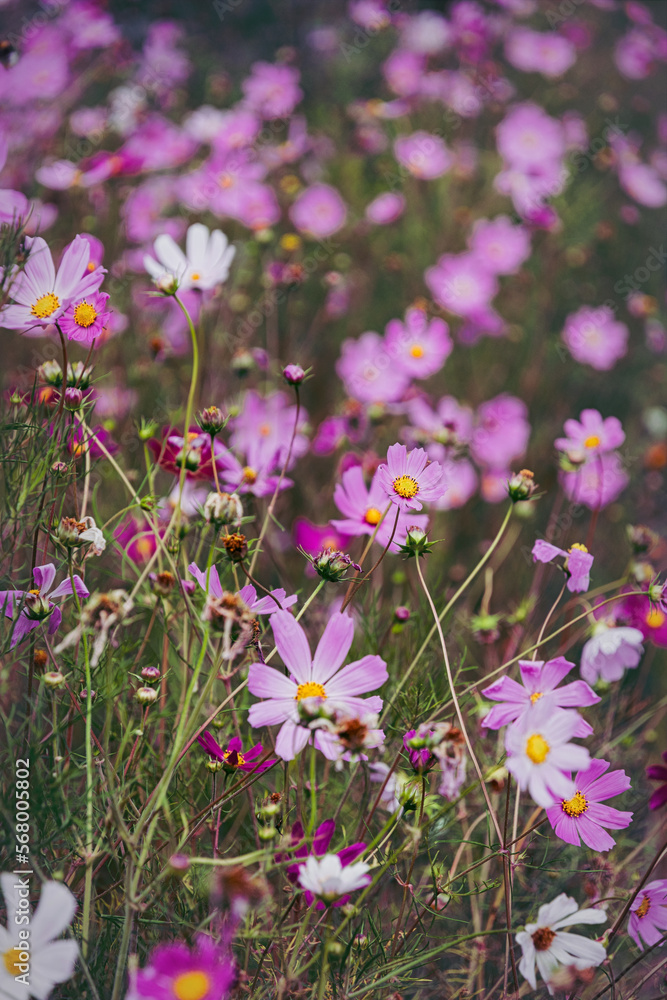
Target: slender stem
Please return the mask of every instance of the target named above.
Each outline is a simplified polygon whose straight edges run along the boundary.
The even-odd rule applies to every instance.
[[[173,297],[185,316],[191,337],[192,351],[192,370],[189,390],[187,399],[183,440],[183,451],[179,481],[179,489],[176,510],[176,520],[177,528],[180,523],[182,496],[186,477],[186,468],[188,449],[188,437],[194,410],[194,401],[199,369],[199,351],[197,337],[193,322],[187,309],[176,293]],[[212,461],[215,465],[215,458],[212,452]]]

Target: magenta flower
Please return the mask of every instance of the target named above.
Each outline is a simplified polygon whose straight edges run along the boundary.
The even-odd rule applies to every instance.
[[[321,857],[328,853],[331,842],[335,832],[336,825],[334,819],[328,819],[318,826],[314,833],[311,847],[306,843],[304,830],[302,824],[298,821],[293,824],[290,834],[291,848],[290,854],[281,854],[275,859],[279,862],[292,857],[299,860],[287,867],[285,874],[292,884],[298,884],[300,870],[304,861],[310,856]],[[367,844],[361,842],[357,842],[337,852],[343,866],[348,866],[364,853]],[[349,894],[338,899],[332,904],[338,908],[350,900]],[[308,890],[304,894],[307,904],[312,905],[315,899],[314,895]],[[324,910],[326,905],[321,900],[317,904],[317,909]]]
[[[575,360],[588,365],[600,371],[608,371],[626,354],[629,331],[625,324],[616,320],[612,309],[606,305],[595,309],[585,306],[567,317],[562,335],[563,341]]]
[[[408,452],[404,445],[397,443],[389,447],[387,454],[387,463],[379,466],[377,471],[378,481],[393,504],[403,511],[421,510],[424,502],[433,502],[439,500],[444,494],[446,489],[442,467],[436,462],[429,462],[427,453],[421,447]]]
[[[304,630],[289,612],[279,611],[270,620],[278,653],[290,672],[288,677],[280,670],[258,663],[251,664],[248,673],[248,688],[251,693],[265,700],[250,707],[248,718],[254,728],[282,724],[276,740],[276,752],[283,760],[291,760],[303,749],[313,735],[309,728],[301,724],[300,703],[305,699],[321,699],[328,711],[338,710],[349,716],[361,717],[381,709],[383,700],[376,696],[364,699],[357,696],[381,687],[388,675],[385,662],[378,655],[368,655],[341,668],[353,640],[355,624],[349,615],[338,613],[331,616],[313,657]],[[326,754],[328,749],[315,729],[314,744]]]
[[[315,239],[322,239],[332,235],[344,226],[347,215],[347,209],[338,191],[330,185],[319,183],[311,186],[301,193],[289,210],[289,217],[296,228],[300,231]]]
[[[598,703],[600,699],[585,681],[579,680],[557,687],[575,665],[562,656],[548,661],[518,661],[523,685],[505,676],[481,691],[485,698],[503,703],[495,707],[479,722],[482,727],[496,730],[514,721],[532,708],[538,702],[561,708],[571,708],[586,707]],[[574,735],[578,737],[586,737],[593,732],[592,727],[581,718]]]
[[[387,504],[387,496],[380,480],[379,470],[376,471],[369,487],[365,484],[362,466],[353,466],[343,473],[341,483],[337,484],[334,491],[334,502],[345,518],[341,519],[332,519],[331,523],[334,528],[347,538],[373,534],[381,520]],[[427,516],[401,511],[391,547],[392,551],[397,551],[405,539],[408,528],[414,525],[426,530],[428,523]],[[382,522],[377,532],[376,539],[381,546],[386,546],[394,529],[395,515],[388,514]]]
[[[534,168],[538,169],[546,162],[558,161],[565,153],[565,136],[562,124],[549,116],[540,106],[530,103],[526,103],[512,108],[496,129],[498,151],[505,161],[516,169],[526,172]]]
[[[193,949],[181,942],[159,945],[151,952],[147,965],[132,975],[126,1000],[173,1000],[177,998],[195,998],[199,1000],[225,1000],[236,981],[237,973],[235,962],[226,948],[217,946],[206,935],[198,935]]]
[[[102,334],[111,317],[111,312],[105,309],[110,295],[104,293],[94,292],[83,299],[75,300],[68,308],[61,318],[61,328],[67,339],[81,342],[88,346]]]
[[[4,307],[0,312],[0,325],[10,329],[28,330],[36,326],[46,327],[59,319],[71,303],[97,291],[106,272],[100,267],[88,273],[87,266],[90,256],[90,245],[82,236],[76,236],[63,253],[60,265],[56,273],[49,247],[42,237],[27,237],[25,241],[29,256],[22,270],[15,272],[9,290],[13,303]]]
[[[650,765],[646,770],[646,776],[653,781],[663,782],[662,787],[657,788],[653,793],[649,801],[649,809],[656,810],[667,804],[667,766],[658,765]],[[663,762],[667,765],[667,751],[664,751],[662,755]]]
[[[398,319],[390,320],[385,329],[385,341],[388,353],[408,375],[414,378],[426,378],[440,371],[453,348],[448,326],[442,319],[434,318],[430,320],[424,310],[419,308],[408,308],[405,314],[405,323]]]
[[[348,395],[361,402],[370,403],[395,402],[402,397],[410,381],[409,376],[393,361],[383,338],[376,332],[368,331],[355,340],[349,338],[342,343],[341,356],[336,363],[336,372],[343,381]]]
[[[564,422],[564,431],[567,436],[556,439],[554,443],[557,449],[565,452],[574,460],[589,460],[596,455],[611,451],[621,446],[626,439],[620,420],[615,417],[602,418],[598,410],[586,409],[581,412],[579,420],[569,419]]]
[[[241,83],[246,106],[266,119],[288,118],[303,97],[303,93],[299,86],[300,74],[298,69],[287,65],[277,65],[264,62],[256,62],[251,66],[252,74]]]
[[[623,466],[621,456],[616,451],[598,455],[595,461],[588,462],[575,471],[569,472],[560,470],[559,479],[566,495],[573,503],[582,504],[592,510],[601,509],[613,502],[628,485],[629,477]]]
[[[534,801],[545,809],[555,804],[558,800],[571,798],[577,792],[574,783],[569,776],[569,772],[588,768],[591,756],[586,748],[569,742],[577,733],[581,716],[575,711],[557,708],[542,699],[529,711],[524,713],[506,730],[505,743],[507,752],[506,767],[515,778],[522,791],[528,790]]]
[[[10,591],[0,591],[0,610],[4,609],[5,617],[14,618],[15,605],[20,611],[13,628],[10,648],[14,648],[29,632],[36,628],[43,621],[49,619],[48,634],[53,635],[59,627],[62,619],[61,609],[52,601],[73,594],[72,580],[68,577],[52,590],[56,573],[55,564],[49,563],[34,567],[33,577],[36,588],[29,591],[14,590]],[[85,598],[89,596],[89,592],[83,581],[78,575],[74,575],[73,580],[76,593],[81,597]]]
[[[432,180],[441,176],[449,170],[453,162],[453,157],[440,136],[421,130],[410,135],[397,138],[394,144],[394,151],[397,161],[414,176],[422,180]]]
[[[365,216],[368,221],[376,225],[387,225],[397,220],[404,212],[406,203],[404,196],[398,193],[388,191],[382,193],[366,206],[365,212]]]
[[[249,444],[241,462],[230,450],[223,453],[220,460],[224,467],[221,474],[222,484],[225,490],[242,494],[251,494],[258,497],[272,495],[278,487],[283,490],[293,485],[293,481],[285,476],[280,478],[281,452],[272,448],[265,440],[259,438]]]
[[[636,595],[627,597],[617,613],[631,626],[638,629],[645,639],[660,647],[667,647],[667,614],[663,608],[650,601],[648,597]]]
[[[239,590],[237,595],[255,615],[272,614],[280,610],[285,610],[295,604],[298,600],[297,595],[286,597],[286,591],[281,587],[258,599],[256,589],[253,585],[249,584]],[[217,568],[213,565],[208,572],[208,587],[207,583],[207,571],[199,569],[193,561],[187,568],[204,592],[220,599],[224,595]]]
[[[576,62],[576,49],[568,39],[555,32],[537,32],[522,26],[516,26],[510,31],[505,44],[505,54],[511,65],[524,72],[538,72],[549,78],[559,77]]]
[[[624,829],[630,824],[633,815],[602,804],[605,800],[630,789],[630,779],[622,769],[605,774],[611,763],[600,759],[593,759],[588,767],[575,775],[574,782],[576,791],[572,797],[565,799],[546,809],[547,817],[557,836],[567,843],[577,846],[582,842],[594,851],[608,851],[617,843],[604,829]]]
[[[403,745],[413,770],[418,773],[422,774],[432,769],[439,762],[431,748],[433,739],[436,735],[436,730],[430,729],[422,725],[418,730],[412,729],[406,732],[403,737]],[[413,744],[428,744],[421,746],[413,746]]]
[[[180,475],[185,450],[185,465],[187,479],[214,481],[213,463],[213,455],[210,435],[201,431],[199,427],[192,427],[187,436],[187,442],[179,432],[173,432],[173,428],[164,428],[162,441],[152,439],[148,441],[148,446],[159,466],[174,475]],[[216,438],[213,444],[216,464],[219,471],[225,471],[229,454],[221,442]]]
[[[262,773],[276,763],[277,759],[268,759],[261,763],[252,763],[265,752],[262,744],[257,744],[246,751],[242,750],[242,740],[238,737],[234,737],[230,740],[226,749],[221,746],[210,733],[204,732],[197,737],[197,741],[209,757],[222,763],[224,769],[232,773],[236,771],[242,771],[246,773]]]
[[[522,456],[526,449],[531,429],[527,419],[528,410],[525,403],[516,397],[503,393],[479,406],[477,413],[476,425],[471,440],[471,453],[473,458],[480,465],[503,471],[511,466],[513,460]]]
[[[326,549],[334,551],[346,550],[351,540],[351,536],[344,535],[334,528],[333,524],[323,525],[317,525],[305,518],[301,517],[295,520],[293,527],[294,542],[297,548],[302,548],[307,554],[314,556]]]
[[[667,879],[659,879],[646,884],[637,895],[630,908],[630,914],[628,922],[628,932],[640,950],[643,950],[643,944],[651,947],[659,942],[667,930]]]
[[[459,448],[470,441],[473,425],[473,414],[469,406],[461,405],[454,397],[444,396],[433,409],[421,396],[407,401],[407,412],[413,427],[425,433],[432,439],[427,449],[430,456],[439,460],[444,459],[448,449]]]
[[[538,539],[535,543],[532,550],[533,560],[548,564],[557,556],[565,557],[563,566],[568,576],[566,587],[572,593],[586,592],[589,588],[590,582],[590,571],[594,558],[582,544],[576,542],[566,551],[542,539]]]
[[[653,165],[631,162],[620,166],[619,173],[619,183],[623,190],[638,203],[653,208],[662,207],[667,201],[667,188],[658,171]]]
[[[502,215],[491,220],[477,219],[468,242],[471,250],[486,269],[493,274],[515,274],[530,255],[531,249],[531,240],[529,231],[523,226],[513,224],[508,216]]]
[[[438,305],[457,315],[468,318],[484,311],[498,291],[498,283],[494,274],[483,265],[483,259],[476,253],[469,252],[457,255],[447,254],[440,257],[436,265],[427,269],[424,276],[425,282]]]

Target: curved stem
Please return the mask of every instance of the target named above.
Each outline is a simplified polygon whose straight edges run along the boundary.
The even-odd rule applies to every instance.
[[[186,319],[191,337],[192,351],[192,370],[185,415],[183,454],[179,479],[179,490],[176,508],[177,518],[176,523],[178,528],[180,522],[181,506],[183,489],[185,484],[187,455],[188,451],[188,438],[190,426],[193,417],[194,403],[199,367],[199,353],[197,337],[193,322],[187,309],[176,293],[174,299],[181,309]],[[215,457],[212,449],[211,461],[215,464]]]

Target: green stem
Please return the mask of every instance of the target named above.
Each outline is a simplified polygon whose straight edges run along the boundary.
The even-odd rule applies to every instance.
[[[174,299],[182,311],[186,319],[190,333],[192,348],[192,370],[189,390],[187,399],[184,432],[183,454],[179,479],[179,490],[176,508],[176,528],[180,527],[180,520],[182,496],[186,475],[186,467],[188,448],[188,437],[194,410],[194,401],[199,369],[199,351],[196,333],[193,322],[187,309],[176,293]],[[215,463],[215,458],[212,450],[211,461]]]

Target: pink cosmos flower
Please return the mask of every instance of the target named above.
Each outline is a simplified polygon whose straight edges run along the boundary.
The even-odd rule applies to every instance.
[[[589,365],[597,370],[608,371],[627,353],[628,329],[626,325],[615,320],[614,314],[610,307],[602,306],[596,309],[585,306],[567,317],[562,335],[563,341],[575,360]]]
[[[640,950],[643,950],[644,944],[649,947],[657,944],[664,936],[667,929],[667,879],[659,879],[650,882],[643,887],[637,895],[630,908],[630,914],[628,922],[628,932]]]
[[[515,274],[530,255],[531,249],[531,240],[529,231],[521,225],[514,225],[507,216],[501,215],[491,220],[477,219],[468,242],[470,249],[486,269],[493,274]]]
[[[506,767],[514,775],[522,792],[527,790],[537,805],[548,808],[558,800],[572,798],[577,790],[569,775],[570,771],[583,770],[591,764],[588,749],[569,742],[576,733],[580,724],[580,716],[576,711],[554,708],[552,704],[541,699],[506,730],[505,743],[507,752]]]
[[[334,490],[334,502],[345,518],[341,519],[332,519],[331,525],[345,537],[357,537],[363,535],[372,535],[380,522],[387,503],[387,496],[380,480],[379,470],[376,471],[369,487],[365,484],[362,466],[354,466],[343,473],[341,483],[337,484]],[[391,547],[391,551],[396,551],[405,540],[408,528],[414,525],[426,530],[428,523],[427,516],[401,511]],[[382,547],[386,546],[394,529],[395,515],[388,514],[377,531],[376,540]]]
[[[474,317],[476,313],[483,311],[498,291],[498,284],[495,275],[484,267],[480,257],[475,253],[447,254],[440,257],[436,265],[425,270],[425,281],[435,301],[442,307],[457,315],[465,317]]]
[[[484,403],[478,408],[476,423],[471,442],[471,454],[478,464],[495,469],[504,469],[510,467],[514,459],[522,456],[525,451],[530,433],[530,426],[527,420],[527,408],[525,403],[516,397],[504,393]]]
[[[663,782],[662,787],[656,789],[653,793],[648,803],[651,810],[656,810],[667,804],[667,766],[658,765],[650,765],[646,770],[646,776],[653,781]],[[663,762],[667,765],[667,751],[664,751],[662,755]]]
[[[595,455],[611,451],[621,446],[625,440],[625,435],[620,420],[615,417],[602,418],[598,410],[586,409],[581,412],[579,420],[569,419],[564,422],[564,431],[567,436],[556,439],[554,443],[556,448],[579,460],[583,458],[589,460]]]
[[[601,679],[608,683],[621,680],[627,668],[636,668],[643,654],[643,634],[639,629],[626,626],[618,626],[614,623],[602,620],[595,624],[591,638],[586,642],[582,650],[580,670],[582,678],[592,684]]]
[[[648,207],[655,208],[661,207],[667,203],[667,186],[661,178],[657,169],[652,165],[640,163],[630,163],[619,166],[619,182],[624,191],[637,202]]]
[[[385,662],[378,655],[368,655],[341,668],[354,638],[354,624],[350,615],[338,613],[331,616],[313,657],[304,630],[287,611],[279,611],[270,620],[277,649],[290,674],[286,676],[282,671],[259,663],[250,664],[248,676],[248,688],[251,693],[265,700],[250,707],[248,718],[253,728],[283,723],[276,739],[276,753],[284,760],[292,760],[313,737],[315,746],[329,757],[331,752],[328,743],[320,739],[320,732],[301,724],[300,703],[305,700],[321,699],[327,710],[339,710],[350,716],[359,717],[381,710],[382,700],[376,696],[362,700],[358,695],[378,689],[388,678]]]
[[[262,442],[262,450],[268,453],[277,454],[277,465],[282,466],[286,460],[297,414],[297,408],[287,394],[279,391],[263,396],[254,390],[250,390],[245,393],[240,412],[229,420],[230,438],[230,445],[239,452],[245,453],[257,446],[258,442]],[[296,460],[308,451],[308,438],[304,432],[308,417],[306,411],[301,407],[299,423],[292,447],[290,462],[290,469]]]
[[[572,43],[561,35],[554,32],[537,32],[522,26],[513,27],[506,40],[505,54],[509,62],[516,68],[525,72],[540,72],[544,77],[553,78],[560,76],[570,68],[576,60],[576,51]]]
[[[298,599],[297,595],[286,596],[286,591],[282,588],[277,588],[258,600],[256,588],[249,584],[239,590],[237,595],[255,615],[272,614],[280,610],[285,610],[295,604]],[[188,569],[204,592],[218,598],[223,597],[223,590],[217,568],[212,565],[208,571],[208,585],[207,581],[207,571],[199,569],[195,562],[188,564]]]
[[[453,348],[447,324],[440,318],[429,319],[425,311],[420,308],[408,308],[405,315],[405,323],[398,319],[390,320],[385,329],[385,341],[388,352],[408,375],[414,378],[426,378],[440,371]]]
[[[395,506],[404,511],[421,510],[424,502],[433,502],[441,498],[446,490],[442,467],[436,462],[429,462],[427,453],[421,447],[408,452],[404,445],[397,443],[389,447],[387,454],[387,463],[380,465],[377,471],[378,481],[387,496]]]
[[[449,449],[459,448],[469,442],[472,434],[473,414],[469,406],[460,404],[454,397],[444,396],[433,409],[421,396],[408,401],[407,412],[413,427],[428,435],[431,440],[427,448],[430,457],[443,460]]]
[[[197,737],[197,741],[209,757],[222,763],[224,769],[231,773],[238,771],[246,773],[261,773],[270,768],[273,764],[277,763],[276,759],[268,759],[261,763],[253,763],[257,758],[262,756],[264,749],[262,744],[257,744],[246,751],[242,750],[242,740],[238,737],[234,737],[230,740],[226,749],[221,746],[213,736],[206,731]]]
[[[63,315],[61,319],[61,328],[67,339],[81,342],[88,346],[103,334],[105,327],[111,319],[111,312],[105,309],[110,296],[105,293],[95,292],[86,296],[86,298],[74,301]]]
[[[450,26],[446,18],[434,10],[423,10],[416,14],[408,15],[401,27],[401,44],[409,50],[427,55],[436,55],[450,44],[452,34]]]
[[[593,759],[588,767],[575,775],[574,782],[576,791],[572,797],[563,800],[545,810],[549,821],[557,836],[567,843],[577,846],[582,842],[594,851],[608,851],[617,843],[604,829],[624,829],[630,824],[633,815],[602,804],[604,800],[631,789],[630,779],[622,769],[605,774],[611,763],[600,759]]]
[[[48,634],[53,635],[59,627],[62,619],[62,611],[53,601],[72,594],[73,590],[72,580],[68,577],[53,589],[56,573],[55,564],[49,563],[34,567],[33,574],[35,588],[29,591],[14,590],[10,591],[0,591],[0,611],[4,610],[5,617],[14,618],[15,607],[21,609],[13,627],[10,648],[14,648],[25,636],[42,622],[48,619]],[[79,596],[85,598],[89,596],[89,592],[83,581],[78,575],[73,575],[74,588]]]
[[[618,613],[629,625],[638,629],[645,639],[660,647],[667,647],[667,614],[663,608],[650,601],[649,597],[638,596],[628,596],[624,601]]]
[[[564,557],[564,568],[568,574],[567,589],[573,593],[585,592],[589,589],[590,581],[590,571],[594,558],[582,544],[576,542],[566,551],[542,539],[538,539],[534,544],[532,552],[533,560],[545,563],[551,562],[558,555]]]
[[[561,687],[558,686],[575,665],[562,657],[558,657],[549,661],[518,661],[523,685],[506,676],[501,678],[481,691],[485,697],[503,703],[494,707],[480,722],[481,727],[496,730],[514,721],[526,712],[530,712],[538,702],[561,708],[571,708],[586,707],[597,703],[601,700],[584,681],[573,681]],[[594,730],[581,716],[574,735],[579,738],[589,736]]]
[[[287,489],[293,485],[293,481],[286,476],[280,477],[281,463],[281,450],[273,448],[260,438],[247,445],[242,461],[230,451],[225,451],[221,456],[220,462],[224,467],[221,474],[222,484],[226,491],[263,497],[273,494],[278,487],[282,490]]]
[[[298,860],[288,866],[285,871],[286,876],[292,884],[298,884],[299,874],[304,861],[310,856],[321,857],[329,852],[329,848],[335,832],[336,825],[334,819],[328,819],[318,826],[314,833],[311,848],[307,844],[303,827],[299,821],[294,823],[290,832],[291,849],[290,854],[281,854],[275,859],[280,862],[286,860],[291,856]],[[366,844],[362,842],[357,842],[337,852],[343,866],[349,865],[362,855],[366,849]],[[338,898],[333,904],[336,908],[343,905],[350,900],[349,894]],[[315,897],[308,889],[304,894],[305,900],[309,906],[313,904]],[[317,909],[324,910],[326,905],[321,900],[317,904]]]
[[[376,332],[368,331],[356,340],[348,339],[343,342],[340,357],[336,364],[336,372],[343,381],[347,392],[354,399],[367,403],[394,402],[400,399],[409,384],[409,377],[398,364],[393,363],[385,342]]]
[[[435,503],[435,508],[439,510],[446,510],[459,508],[465,505],[475,492],[478,484],[478,478],[472,463],[465,459],[459,459],[445,458],[442,462],[446,485],[445,493],[440,500]],[[499,497],[498,502],[506,496],[506,490],[504,490],[503,497]],[[508,476],[504,476],[504,482],[506,483]],[[430,448],[426,450],[431,454]]]
[[[256,62],[251,67],[252,73],[242,84],[246,106],[266,119],[286,118],[291,115],[295,107],[303,99],[303,93],[299,86],[300,74],[297,68],[286,65],[277,65],[264,62]]]
[[[164,428],[162,440],[152,439],[148,440],[148,447],[160,467],[176,476],[180,475],[184,449],[186,449],[185,466],[187,479],[214,481],[213,454],[219,471],[226,470],[228,453],[223,444],[218,439],[214,439],[213,452],[211,448],[211,438],[198,427],[192,427],[187,436],[187,442],[179,432],[173,432],[173,428]]]
[[[383,75],[390,90],[399,97],[406,98],[412,97],[419,93],[425,70],[426,61],[423,54],[399,48],[392,52],[382,67]]]
[[[568,499],[575,503],[580,503],[592,510],[601,509],[614,501],[629,483],[629,477],[623,466],[622,460],[618,452],[610,452],[597,456],[595,460],[570,473],[562,470],[559,474],[559,478]]]
[[[347,215],[347,209],[338,191],[330,185],[319,183],[306,188],[298,197],[289,210],[289,218],[297,229],[315,239],[323,239],[334,234],[344,226]]]
[[[404,196],[398,193],[388,191],[379,195],[365,207],[365,216],[368,221],[377,225],[387,225],[392,223],[398,219],[404,212],[406,204]]]
[[[394,144],[394,151],[397,161],[415,177],[422,180],[432,180],[441,176],[449,170],[453,162],[453,157],[443,141],[439,136],[420,130],[408,136],[397,138]]]
[[[498,152],[511,166],[523,172],[539,167],[546,162],[559,161],[565,152],[565,137],[562,124],[550,116],[537,104],[528,103],[517,106],[509,111],[496,130]]]
[[[175,997],[197,996],[199,1000],[226,1000],[236,981],[237,973],[235,962],[225,947],[216,946],[210,938],[204,935],[198,935],[193,949],[181,942],[159,945],[150,952],[148,964],[131,975],[130,984],[125,1000],[171,1000]]]
[[[10,329],[27,330],[36,326],[46,327],[59,319],[71,303],[97,291],[106,272],[100,267],[89,273],[87,267],[90,255],[90,245],[82,236],[76,236],[63,253],[60,265],[56,273],[49,247],[42,237],[27,237],[25,243],[30,255],[22,270],[15,271],[10,286],[10,295],[14,302],[0,310],[0,325]]]
[[[294,542],[297,548],[301,548],[309,555],[314,556],[327,549],[333,551],[345,551],[353,537],[341,533],[331,524],[319,526],[303,517],[299,517],[295,521],[293,527]]]

